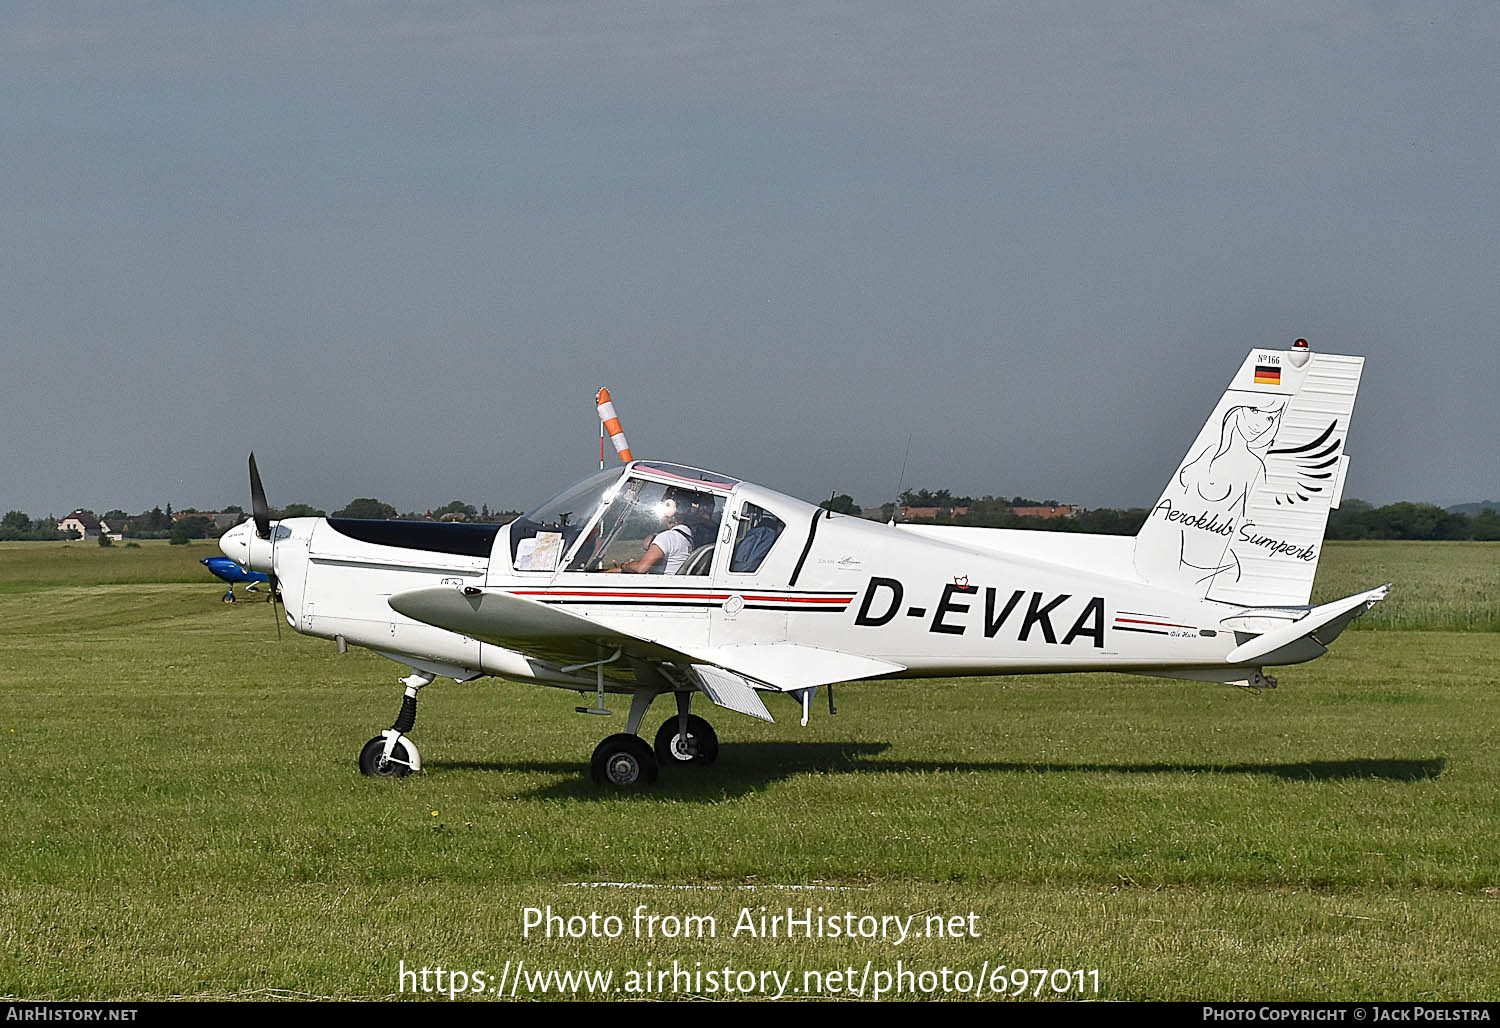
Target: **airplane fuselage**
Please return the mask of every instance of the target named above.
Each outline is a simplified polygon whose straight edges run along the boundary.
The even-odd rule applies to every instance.
[[[775,514],[786,526],[753,574],[731,571],[728,517],[704,575],[617,575],[578,569],[516,570],[510,528],[296,518],[275,523],[271,540],[258,540],[246,524],[224,536],[223,549],[249,567],[271,569],[271,548],[289,625],[304,634],[338,639],[459,679],[487,674],[576,688],[591,688],[593,677],[563,672],[554,664],[404,616],[389,605],[390,596],[434,585],[502,590],[562,608],[613,629],[694,653],[728,646],[785,643],[867,655],[902,667],[884,678],[1116,670],[1201,671],[1224,667],[1237,635],[1222,623],[1242,608],[1163,591],[1121,575],[1100,574],[1044,559],[954,542],[895,526],[835,514],[746,482],[725,491],[726,509],[733,514],[749,503]],[[1056,553],[1067,539],[1061,533],[1038,533]],[[1100,546],[1101,536],[1080,545]]]

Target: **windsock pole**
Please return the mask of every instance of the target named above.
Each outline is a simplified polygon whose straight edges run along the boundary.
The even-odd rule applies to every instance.
[[[601,388],[596,395],[596,404],[601,423],[601,469],[603,465],[603,453],[602,434],[607,433],[622,461],[629,463],[633,457],[620,424],[619,419],[607,388]]]

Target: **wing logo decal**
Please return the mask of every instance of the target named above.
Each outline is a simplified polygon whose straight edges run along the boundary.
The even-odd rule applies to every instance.
[[[1323,493],[1336,473],[1344,441],[1343,437],[1333,438],[1338,423],[1334,420],[1315,438],[1301,445],[1270,450],[1267,457],[1280,459],[1271,461],[1274,470],[1294,480],[1295,485],[1279,491],[1274,495],[1276,505],[1287,505],[1310,501],[1312,494]]]

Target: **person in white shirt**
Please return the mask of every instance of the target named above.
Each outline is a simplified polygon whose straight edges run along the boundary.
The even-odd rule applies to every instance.
[[[662,504],[662,516],[668,526],[648,542],[642,556],[633,561],[624,562],[616,568],[608,569],[607,573],[660,574],[676,575],[693,550],[693,532],[685,522],[691,507],[688,497],[673,488],[664,494]]]

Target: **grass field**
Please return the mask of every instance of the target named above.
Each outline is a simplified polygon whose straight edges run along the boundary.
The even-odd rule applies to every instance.
[[[1312,602],[1327,602],[1389,581],[1395,585],[1389,597],[1351,626],[1358,630],[1500,631],[1500,542],[1327,542],[1318,570]]]
[[[538,970],[631,970],[667,963],[795,972],[853,967],[1098,969],[1099,998],[1496,999],[1500,994],[1500,729],[1495,718],[1500,631],[1434,631],[1499,625],[1500,549],[1482,544],[1331,544],[1319,574],[1319,598],[1395,581],[1383,631],[1379,608],[1318,662],[1284,670],[1275,693],[1112,675],[864,684],[838,689],[840,713],[799,729],[790,702],[774,707],[776,726],[709,710],[725,746],[714,768],[665,771],[654,792],[622,796],[597,791],[584,774],[594,743],[624,720],[574,716],[574,694],[491,681],[429,688],[415,733],[427,767],[408,781],[366,780],[354,770],[359,746],[395,717],[397,665],[284,631],[278,644],[265,603],[219,604],[222,588],[195,561],[217,551],[202,542],[190,547],[0,544],[0,736],[9,758],[0,774],[0,995],[33,999],[396,995],[398,963],[499,972],[511,960]],[[738,910],[765,906],[877,915],[976,914],[979,938],[849,940],[730,937]],[[619,914],[627,929],[616,941],[522,938],[521,909],[549,904],[561,914]],[[653,913],[717,917],[715,939],[634,939],[629,916],[642,903]]]

